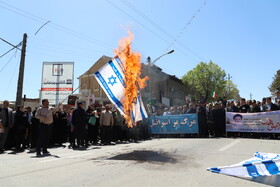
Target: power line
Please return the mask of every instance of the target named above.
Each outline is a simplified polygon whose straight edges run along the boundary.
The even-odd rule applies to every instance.
[[[76,37],[87,41],[95,44],[99,46],[101,46],[105,48],[110,49],[112,50],[114,47],[108,44],[106,44],[106,43],[93,38],[80,33],[75,31],[59,25],[54,23],[50,23],[50,26],[56,29],[66,33],[68,34]]]
[[[63,42],[53,41],[50,43],[49,42],[49,40],[45,40],[41,38],[37,38],[35,39],[31,39],[29,43],[30,44],[29,47],[32,43],[32,47],[35,43],[35,46],[41,46],[48,47],[52,49],[57,48],[55,49],[67,50],[65,49],[70,48],[72,49],[68,51],[73,51],[74,48],[76,50],[79,49],[83,51],[89,51],[90,53],[95,52],[108,53],[109,50],[107,49],[101,50],[94,48],[96,49],[92,49],[87,47],[82,47],[76,44],[71,43],[67,43]],[[53,44],[54,45],[47,45],[49,44]],[[57,47],[60,46],[61,46],[61,48]],[[110,52],[111,54],[111,49]]]
[[[94,50],[87,48],[80,48],[79,46],[71,44],[65,44],[64,42],[62,46],[63,47],[57,47],[63,43],[57,43],[56,45],[47,45],[51,43],[44,42],[44,40],[37,39],[35,40],[31,40],[31,42],[29,42],[28,48],[36,51],[46,51],[51,53],[55,52],[61,54],[67,54],[77,56],[88,57],[89,59],[92,55],[93,54],[98,54],[100,51],[100,53],[109,54],[109,52],[107,51],[95,49]],[[51,42],[54,43],[56,42]],[[68,47],[65,47],[66,46]]]
[[[208,0],[204,0],[204,1],[196,11],[192,17],[190,19],[185,25],[179,33],[168,46],[165,50],[164,52],[168,51],[171,47],[172,46],[174,45],[183,33],[191,23],[198,13],[201,11],[202,7],[206,5],[206,1]]]
[[[19,63],[19,59],[18,59],[14,69],[10,80],[8,84],[8,86],[3,95],[2,94],[2,98],[4,98],[6,96],[7,92],[9,89],[12,81],[14,77],[14,75],[17,69]]]
[[[85,35],[78,32],[62,26],[51,22],[51,23],[47,25],[49,26],[73,36],[87,41],[109,49],[112,50],[114,47],[105,43],[105,42],[100,41],[93,38]],[[45,23],[47,20],[37,16],[6,3],[2,1],[0,1],[2,4],[0,7],[22,16],[40,23]],[[149,28],[124,11],[119,7],[110,1],[106,0],[108,2],[113,6],[128,16],[139,24],[147,30],[162,40],[167,43],[169,43],[167,40],[160,36]],[[147,20],[150,20],[150,23],[155,23],[141,12],[142,11],[138,11],[140,15],[142,13],[143,17],[146,17]],[[180,49],[179,49],[175,47],[178,51],[182,52],[185,55],[190,57],[190,56]],[[170,36],[172,36],[171,35],[167,33],[156,24],[159,29],[166,34]],[[189,49],[186,49],[193,53],[193,55],[198,57],[198,55],[197,55]],[[174,42],[168,47],[170,48],[175,42]],[[133,4],[131,7],[133,8]],[[127,0],[126,3],[128,4]],[[134,9],[136,10],[135,6]],[[5,6],[2,5],[4,4]]]
[[[0,74],[10,62],[12,59],[14,55],[16,55],[17,50],[16,52],[15,50],[15,52],[7,62],[2,68],[0,71]]]
[[[33,52],[32,50],[32,54],[36,56],[40,56],[40,57],[44,56],[56,58],[56,60],[59,59],[65,60],[65,57],[57,55],[58,54],[52,53],[47,53]],[[92,61],[92,58],[91,57],[87,57],[78,55],[72,55],[77,58],[78,56],[79,58],[77,59],[83,61],[87,60]],[[72,57],[71,60],[72,60],[76,59]],[[69,56],[68,58],[70,58]],[[28,50],[27,51],[28,53]]]
[[[4,6],[0,5],[1,8],[5,9],[17,14],[22,16],[33,20],[37,22],[42,23],[42,20],[35,19],[35,18],[21,13],[11,9]],[[8,6],[13,7],[15,9],[21,10],[8,4],[1,1],[0,2],[0,3],[5,4]],[[24,12],[23,10],[22,12]]]
[[[110,1],[111,0],[105,0],[117,9],[132,19],[144,28],[156,36],[160,39],[167,43],[168,45],[169,41],[165,39],[156,33],[146,26],[130,15],[115,4]],[[177,47],[174,47],[175,49],[179,51],[183,54],[189,57],[191,57],[191,56],[184,52],[184,51]],[[199,58],[201,59],[200,56]]]
[[[20,42],[20,43],[6,52],[0,56],[0,58],[4,57],[4,56],[16,48],[22,45],[22,42]]]
[[[134,11],[143,18],[148,21],[151,25],[155,27],[162,32],[168,36],[172,38],[173,38],[171,34],[170,34],[162,28],[155,22],[152,20],[142,12],[126,0],[121,0],[121,1]]]
[[[154,21],[151,19],[138,9],[126,0],[121,0],[123,3],[139,15],[147,21],[153,26],[155,27],[160,31],[169,37],[169,38],[173,39],[175,37],[173,36],[165,30]],[[182,42],[178,41],[177,41],[179,45],[181,45],[184,49],[188,50],[191,54],[197,57],[202,60],[201,56],[199,55],[189,48],[185,46]]]
[[[110,1],[111,0],[106,0],[107,2],[123,13],[132,19],[144,28],[149,31],[162,40],[166,42],[169,42],[157,34],[149,28],[143,24],[133,17],[119,7],[115,4]]]
[[[106,44],[106,43],[91,37],[78,32],[52,22],[48,25],[46,25],[51,27],[76,37],[87,41],[93,43],[94,43],[100,46],[100,45],[104,47],[109,49],[113,49],[114,47],[109,44]],[[40,23],[45,23],[47,20],[25,11],[13,6],[2,1],[0,1],[1,4],[2,2],[2,5],[0,5],[1,8],[5,9],[22,16]],[[3,5],[4,3],[4,7]]]
[[[64,50],[52,48],[40,47],[30,47],[29,45],[29,49],[32,49],[32,54],[34,51],[35,50],[46,51],[50,53],[55,53],[56,55],[58,51],[60,51],[59,54],[64,54],[69,55],[82,57],[91,59],[92,54],[82,54],[78,52],[74,51],[71,52],[71,51]],[[28,49],[27,51],[29,51]]]
[[[6,40],[2,38],[0,38],[0,40],[1,40],[15,48],[21,51],[21,49],[20,49],[16,46],[12,44]]]

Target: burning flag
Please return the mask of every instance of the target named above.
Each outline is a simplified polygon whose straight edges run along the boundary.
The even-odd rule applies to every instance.
[[[136,53],[132,52],[131,48],[131,44],[133,36],[129,31],[129,38],[123,38],[120,42],[119,48],[114,51],[116,57],[110,61],[106,64],[94,74],[95,77],[107,95],[110,100],[116,107],[125,118],[129,127],[132,127],[136,122],[148,117],[144,106],[142,101],[141,96],[139,89],[143,89],[145,86],[145,82],[148,78],[140,79],[141,70],[140,53]]]
[[[219,167],[211,168],[206,169],[208,170],[217,173],[240,177],[253,177],[264,176],[279,175],[280,173],[280,154],[266,153],[257,152],[253,155],[256,156],[248,160],[243,161],[240,163],[233,165]]]

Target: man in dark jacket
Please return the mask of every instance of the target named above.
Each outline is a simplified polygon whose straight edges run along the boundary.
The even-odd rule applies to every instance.
[[[78,106],[77,107],[73,112],[72,119],[72,123],[74,127],[75,134],[77,141],[77,146],[83,146],[87,147],[85,140],[86,140],[86,127],[87,123],[86,120],[88,115],[83,108],[83,104],[82,102],[78,102]]]
[[[9,131],[13,126],[14,122],[13,112],[11,108],[9,108],[9,101],[5,100],[3,103],[3,107],[1,112],[0,113],[0,118],[2,122],[1,122],[4,128],[4,133],[1,134],[0,145],[0,154],[4,153],[4,146],[5,146]]]
[[[246,105],[246,101],[245,98],[241,98],[240,104],[241,106],[239,108],[239,112],[242,113],[248,113],[250,109],[250,107],[247,103]]]
[[[266,103],[267,109],[267,111],[272,111],[279,110],[277,104],[276,106],[273,102],[272,104],[271,97],[267,97],[269,98],[266,98],[266,101],[267,105]]]
[[[31,132],[30,130],[31,136],[31,148],[36,148],[37,144],[38,136],[38,129],[40,121],[35,116],[37,109],[37,107],[32,113],[33,118],[32,116],[31,127]]]
[[[210,137],[214,137],[215,135],[215,130],[214,126],[215,128],[214,124],[215,125],[213,113],[213,105],[211,103],[208,105],[207,112],[207,123]]]
[[[237,106],[235,104],[233,100],[232,102],[231,100],[230,105],[228,108],[228,112],[239,112],[239,110]]]
[[[187,114],[196,113],[195,105],[192,103],[189,104],[189,109],[187,110]]]
[[[18,106],[14,116],[14,126],[15,130],[16,146],[16,151],[24,151],[26,145],[25,144],[25,137],[27,134],[28,118],[27,114],[24,110],[24,107],[22,106]]]
[[[252,104],[250,108],[250,113],[254,113],[259,112],[261,111],[259,106],[257,104],[255,99],[254,101],[253,99]]]
[[[199,105],[197,109],[198,119],[199,129],[199,133],[200,137],[206,138],[204,137],[209,137],[207,122],[206,112],[206,108],[205,108],[203,103],[199,101],[198,103]]]
[[[215,126],[215,136],[217,137],[221,137],[225,136],[225,111],[222,104],[218,103],[217,104],[216,102],[215,107],[213,111],[213,114]]]

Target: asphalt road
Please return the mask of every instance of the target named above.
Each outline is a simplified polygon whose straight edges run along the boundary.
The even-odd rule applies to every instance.
[[[5,154],[0,155],[0,186],[91,186],[129,186],[133,187],[142,186],[214,186],[265,186],[269,185],[276,186],[280,186],[280,181],[279,176],[257,178],[255,179],[246,179],[222,175],[209,172],[205,168],[239,163],[243,160],[251,158],[256,151],[263,152],[280,153],[280,144],[278,140],[236,139],[223,138],[219,139],[195,139],[188,138],[184,139],[156,139],[145,141],[139,143],[119,144],[112,146],[92,146],[87,149],[83,149],[73,150],[66,147],[61,147],[49,149],[51,155],[43,157],[37,158],[34,152],[27,151],[16,154],[10,150]]]

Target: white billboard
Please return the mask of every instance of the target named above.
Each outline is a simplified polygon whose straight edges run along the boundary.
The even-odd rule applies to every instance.
[[[56,105],[61,102],[63,103],[61,104],[67,104],[67,97],[72,93],[73,89],[74,64],[74,62],[44,62],[43,61],[41,90],[40,99],[48,99],[51,106],[52,105]]]

